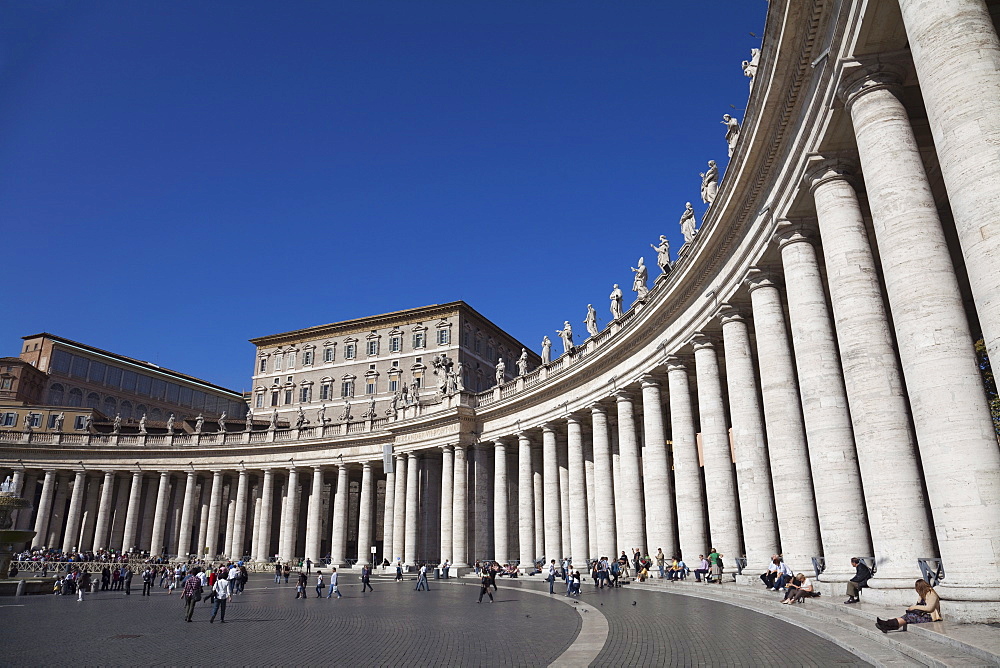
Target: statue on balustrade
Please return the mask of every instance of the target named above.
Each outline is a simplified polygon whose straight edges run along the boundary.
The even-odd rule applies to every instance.
[[[672,270],[672,264],[670,260],[670,249],[669,242],[664,235],[660,235],[659,240],[659,245],[650,245],[657,253],[657,264],[664,276]]]
[[[353,417],[350,413],[350,403],[349,399],[345,399],[344,409],[339,418],[342,422],[349,422]]]
[[[114,419],[112,433],[116,434],[120,433],[121,423],[121,418],[120,413],[117,413]]]
[[[226,421],[227,413],[223,412],[218,419],[219,433],[223,434],[227,432],[227,428]]]
[[[502,358],[499,358],[497,364],[495,368],[495,373],[496,385],[498,387],[504,383],[506,370],[505,364]]]
[[[590,337],[598,336],[599,330],[597,323],[597,314],[592,304],[588,304],[588,311],[584,323]]]
[[[613,289],[609,297],[611,301],[611,312],[614,320],[621,319],[623,312],[622,308],[623,294],[618,284],[614,284]]]
[[[719,175],[717,166],[715,160],[710,160],[708,163],[709,168],[706,172],[700,173],[702,179],[701,190],[701,195],[703,203],[710,205],[716,197],[718,190],[718,179]]]
[[[296,429],[302,429],[308,422],[302,409],[300,405],[297,411],[296,420]]]
[[[444,395],[448,395],[448,376],[452,369],[454,364],[452,359],[445,354],[441,354],[434,357],[432,361],[432,365],[434,369],[434,374],[438,376],[438,388],[440,393]]]
[[[552,343],[548,336],[543,336],[542,347],[542,352],[541,356],[543,365],[547,365],[551,363],[551,351]]]
[[[375,396],[371,396],[368,408],[362,417],[366,419],[373,419],[377,416]]]
[[[728,153],[729,157],[732,157],[739,139],[740,133],[740,125],[738,121],[729,114],[725,114],[721,123],[727,126],[725,138],[728,144]]]
[[[635,274],[632,290],[637,293],[637,300],[644,300],[648,292],[647,284],[648,274],[648,270],[644,263],[644,257],[640,257],[638,261],[638,266],[630,268]]]
[[[87,414],[84,418],[83,428],[85,432],[90,432],[93,420],[92,414]]]
[[[323,426],[330,420],[326,416],[326,405],[322,404],[318,412],[317,417],[317,422],[319,426]]]
[[[455,384],[455,392],[465,392],[464,377],[464,364],[460,360],[456,365],[454,374]]]
[[[522,348],[521,354],[517,360],[516,365],[518,369],[518,376],[525,376],[528,372],[528,354],[525,348]]]
[[[146,413],[143,413],[140,419],[139,424],[139,434],[147,434],[146,423],[147,418]]]
[[[386,411],[386,415],[395,419],[398,415],[399,410],[404,406],[403,400],[403,396],[405,388],[405,384],[402,389],[398,390],[393,394],[389,408]]]
[[[684,235],[685,245],[693,241],[697,233],[696,227],[697,223],[692,204],[688,201],[685,205],[685,209],[680,219],[680,223],[682,234]]]
[[[268,427],[268,431],[273,431],[277,429],[278,411],[274,409],[271,416]]]
[[[65,418],[64,412],[60,412],[55,416],[54,423],[53,427],[55,432],[62,432]]]
[[[415,377],[410,384],[410,401],[414,404],[419,404],[419,382]]]
[[[757,48],[751,48],[751,59],[742,61],[742,68],[744,72],[744,75],[750,79],[750,88],[752,89],[755,77],[758,69],[761,50]]]
[[[194,433],[197,434],[201,434],[204,423],[204,417],[200,412],[199,415],[196,417]]]
[[[245,418],[245,431],[249,432],[253,430],[253,426],[254,414],[252,408],[248,407],[247,414]]]
[[[556,330],[556,332],[562,340],[564,347],[564,353],[570,353],[574,350],[573,335],[572,327],[568,321],[564,321],[564,326],[562,330]]]
[[[15,491],[11,476],[8,475],[0,486],[0,493],[12,493]],[[7,526],[3,528],[8,528]]]
[[[169,436],[174,434],[174,429],[175,417],[173,413],[170,413],[167,420],[166,425],[166,432]]]

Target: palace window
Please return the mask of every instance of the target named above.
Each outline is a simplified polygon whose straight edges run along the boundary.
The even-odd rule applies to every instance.
[[[424,348],[425,346],[425,335],[423,331],[419,331],[413,333],[413,346],[415,349]]]
[[[335,361],[335,347],[329,346],[324,348],[324,362],[328,363]]]
[[[356,343],[348,343],[345,347],[345,359],[355,359],[356,355]]]
[[[350,380],[342,381],[341,393],[341,397],[354,397],[354,381]]]
[[[299,395],[299,399],[300,403],[306,403],[311,402],[312,392],[312,387],[309,385],[303,385],[300,389]]]
[[[275,407],[279,405],[279,391],[272,391],[271,393],[270,406]]]
[[[375,379],[369,379],[366,383],[366,394],[371,395],[376,394],[376,383]]]
[[[438,345],[448,345],[450,342],[450,330],[444,328],[437,330],[437,341]]]
[[[85,428],[86,416],[79,415],[75,417],[73,426],[74,430],[82,430]]]
[[[2,414],[2,422],[0,425],[5,427],[16,426],[16,422],[19,415],[15,412],[8,412]]]
[[[320,399],[324,401],[331,399],[331,384],[328,382],[322,382],[320,389]]]
[[[395,393],[399,388],[399,382],[398,377],[394,377],[389,380],[388,387],[389,391]]]
[[[284,393],[284,404],[287,405],[293,402],[293,389],[286,389]]]
[[[367,341],[367,353],[369,356],[378,355],[378,340],[372,340]]]
[[[305,350],[303,356],[303,365],[308,366],[313,365],[314,361],[314,350]]]
[[[259,373],[265,373],[266,371],[266,365],[267,361],[265,357],[261,357],[259,361]]]
[[[401,352],[402,348],[402,337],[397,335],[390,338],[390,352],[396,353]]]
[[[263,408],[264,404],[264,392],[258,392],[255,396],[255,408]]]
[[[286,364],[286,370],[290,370],[295,367],[296,361],[296,352],[292,351],[287,354],[286,359],[287,357]]]
[[[275,354],[273,358],[273,370],[276,372],[282,369],[282,354]]]

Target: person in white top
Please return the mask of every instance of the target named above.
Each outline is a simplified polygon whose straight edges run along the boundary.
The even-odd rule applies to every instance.
[[[338,588],[338,575],[337,570],[334,566],[331,570],[329,584],[329,592],[327,596],[328,599],[331,598],[334,593],[336,593],[338,599],[343,598]]]
[[[225,623],[225,616],[226,604],[231,598],[230,584],[228,579],[224,577],[220,577],[216,582],[213,588],[215,599],[209,623],[213,623],[217,614],[221,613],[220,623]]]
[[[324,579],[322,571],[318,569],[317,573],[316,590],[317,594],[317,598],[321,598],[324,587]]]

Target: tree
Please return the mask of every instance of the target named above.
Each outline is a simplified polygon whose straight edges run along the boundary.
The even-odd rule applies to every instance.
[[[1000,395],[998,391],[995,377],[991,367],[991,363],[986,350],[984,339],[980,339],[975,344],[975,349],[977,357],[977,361],[983,381],[985,390],[990,407],[992,417],[997,434],[1000,435]]]

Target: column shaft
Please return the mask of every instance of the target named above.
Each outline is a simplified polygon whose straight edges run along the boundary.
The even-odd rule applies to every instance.
[[[370,551],[372,540],[372,514],[374,503],[372,467],[370,462],[365,461],[362,466],[362,478],[359,493],[359,525],[357,545],[358,553],[358,564],[370,563],[373,556]]]
[[[181,522],[177,547],[177,553],[180,558],[186,558],[191,552],[191,546],[194,520],[195,500],[195,492],[197,485],[197,474],[193,471],[188,471],[186,478],[186,482],[183,499]]]
[[[233,537],[230,553],[230,558],[237,560],[243,559],[246,549],[246,528],[248,505],[248,472],[240,469],[238,476],[236,499],[236,508],[232,527]]]
[[[206,543],[207,558],[213,558],[219,554],[219,535],[222,507],[223,485],[223,471],[213,471],[212,490],[209,511],[208,531]]]
[[[395,458],[396,476],[395,484],[396,488],[395,495],[393,533],[393,553],[390,559],[394,566],[398,558],[402,563],[405,552],[406,534],[407,475],[407,456],[403,454],[397,454]]]
[[[287,490],[283,507],[283,519],[282,531],[283,541],[281,559],[290,561],[296,558],[297,533],[298,527],[299,495],[298,469],[293,466],[288,469]]]
[[[442,473],[441,496],[441,527],[440,531],[441,555],[441,561],[453,561],[453,520],[454,510],[453,506],[454,496],[454,459],[452,446],[445,445],[442,449]]]
[[[140,507],[142,496],[143,473],[139,471],[133,472],[126,513],[121,549],[126,552],[138,547],[138,528],[141,520]]]
[[[69,480],[67,475],[62,473],[57,476],[57,482],[52,507],[47,540],[44,541],[47,546],[55,547],[61,545],[65,521],[66,505],[68,493]]]
[[[562,512],[559,485],[558,458],[556,433],[554,427],[546,424],[543,428],[543,442],[542,449],[544,492],[544,553],[546,564],[552,559],[560,560],[563,556],[562,551]]]
[[[668,360],[668,393],[670,405],[671,427],[680,552],[682,557],[693,562],[707,546],[706,523],[706,508],[698,457],[689,381],[687,369],[680,359],[671,356]],[[596,459],[596,442],[595,438],[595,463]]]
[[[418,521],[418,505],[419,495],[418,478],[420,463],[420,454],[410,452],[407,456],[406,506],[405,535],[405,547],[404,560],[407,565],[416,565],[417,549],[417,542],[419,530]]]
[[[539,448],[533,445],[531,454],[532,470],[532,484],[534,504],[534,527],[535,531],[534,542],[534,556],[544,558],[545,550],[544,491],[544,482],[542,456]]]
[[[316,466],[313,470],[312,483],[308,503],[307,532],[305,558],[316,564],[321,563],[322,509],[322,494],[324,482],[324,476],[322,467]]]
[[[526,569],[533,565],[535,557],[535,521],[532,456],[532,448],[530,438],[524,433],[519,433],[518,438],[518,523],[519,563],[521,568]]]
[[[619,497],[617,506],[621,509],[621,520],[623,525],[619,527],[625,546],[620,546],[631,558],[632,550],[636,548],[646,552],[645,525],[641,495],[641,471],[639,457],[639,450],[632,397],[627,392],[619,391],[616,395],[618,422],[618,438],[621,478],[622,486],[614,485]]]
[[[46,470],[44,476],[41,497],[38,505],[38,509],[35,518],[34,530],[35,532],[34,545],[43,545],[42,541],[44,541],[47,537],[56,485],[56,470]]]
[[[69,553],[75,549],[82,549],[82,545],[79,541],[81,528],[86,487],[86,471],[76,471],[65,533],[62,547],[63,553]]]
[[[669,557],[677,554],[674,528],[676,521],[673,490],[670,476],[662,402],[659,381],[649,375],[642,378],[643,425],[645,446],[643,459],[645,471],[643,483],[648,553],[653,554],[660,548]]]
[[[494,559],[504,565],[511,557],[508,550],[508,486],[506,444],[498,440],[494,445],[494,474],[493,495]]]
[[[465,446],[456,444],[454,455],[454,494],[453,517],[453,546],[454,566],[459,567],[468,566],[467,530],[468,504],[468,472]]]
[[[392,470],[386,473],[386,478],[384,499],[383,522],[383,546],[382,550],[383,560],[393,563],[395,548],[393,544],[395,528],[395,481],[396,477],[395,466],[393,466]]]
[[[111,470],[104,473],[104,480],[101,491],[95,535],[94,541],[92,549],[96,552],[109,547],[108,541],[109,537],[111,517],[111,508],[114,490],[115,474]]]
[[[581,419],[575,415],[567,417],[568,478],[570,550],[568,554],[577,568],[586,564],[589,559],[589,531],[583,437]]]
[[[156,556],[164,556],[163,551],[169,502],[169,496],[170,488],[169,479],[170,473],[167,471],[162,471],[159,478],[153,524],[153,529],[150,546],[150,554]]]
[[[254,551],[256,561],[268,561],[272,555],[271,548],[271,541],[273,514],[274,484],[273,469],[263,469],[260,517],[255,521],[259,525],[258,532],[258,543]]]

